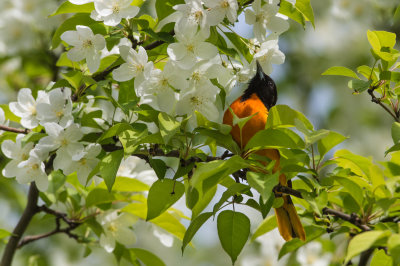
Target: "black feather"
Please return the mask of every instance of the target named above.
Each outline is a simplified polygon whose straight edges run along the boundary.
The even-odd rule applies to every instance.
[[[256,93],[265,106],[268,110],[277,103],[277,90],[275,82],[267,75],[263,71],[260,65],[257,60],[257,71],[254,77],[250,81],[248,87],[242,96],[241,101],[244,101],[250,98],[253,93]]]

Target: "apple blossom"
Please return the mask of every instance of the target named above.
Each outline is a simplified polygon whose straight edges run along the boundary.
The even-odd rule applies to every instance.
[[[198,27],[204,32],[205,36],[209,35],[209,26],[207,22],[207,13],[202,4],[201,0],[186,0],[184,4],[175,5],[174,8],[176,10],[175,14],[170,15],[175,16],[176,20],[175,28],[175,32],[179,32],[182,29],[187,27],[191,28],[196,32]]]
[[[137,52],[130,47],[126,46],[120,46],[119,48],[121,56],[125,61],[121,66],[113,71],[113,75],[114,79],[121,82],[130,80],[135,77],[134,86],[135,84],[135,90],[139,88],[141,83],[149,76],[151,71],[153,68],[153,61],[148,62],[148,57],[145,49],[140,45]]]
[[[121,176],[134,178],[137,179],[142,182],[149,185],[153,184],[156,180],[158,180],[157,176],[154,170],[147,164],[145,160],[139,158],[134,156],[130,156],[125,159],[123,159],[118,170],[117,175],[117,176]]]
[[[46,93],[42,90],[38,91],[38,96],[36,101],[33,97],[30,88],[22,88],[18,93],[17,102],[11,102],[9,105],[10,110],[17,116],[21,118],[20,122],[22,126],[29,129],[33,129],[39,125],[39,119],[37,116],[37,105],[44,102],[48,102],[48,97]]]
[[[117,241],[124,245],[133,245],[136,241],[136,236],[133,231],[129,227],[138,219],[127,213],[122,213],[118,215],[118,211],[114,210],[109,210],[97,216],[97,220],[102,226],[104,231],[100,238],[100,244],[107,252],[111,253],[114,249]]]
[[[61,153],[66,153],[71,156],[73,160],[77,160],[81,159],[84,154],[83,151],[83,144],[78,141],[84,136],[77,124],[72,124],[65,129],[57,123],[51,122],[44,125],[46,132],[48,136],[41,138],[39,142],[35,148],[39,149],[43,151],[50,151],[57,150],[57,155]]]
[[[270,74],[272,71],[272,64],[281,64],[283,63],[285,59],[285,55],[279,50],[278,41],[277,39],[271,39],[273,40],[268,40],[262,43],[260,48],[258,52],[254,55],[254,60],[257,60],[260,64],[261,65],[263,70],[266,74]]]
[[[235,23],[237,16],[238,5],[236,0],[203,0],[205,5],[211,9],[208,11],[207,20],[208,18],[208,23],[212,26],[218,25],[219,23],[223,21],[224,17],[226,16],[231,23]]]
[[[28,159],[29,157],[29,153],[33,148],[34,145],[31,141],[22,146],[22,139],[26,136],[22,134],[18,134],[15,142],[11,140],[4,140],[1,145],[2,153],[8,158],[12,159],[5,167],[2,171],[3,176],[8,177],[14,177],[18,175],[19,168],[17,167],[19,163]]]
[[[94,35],[91,29],[87,26],[77,25],[76,27],[76,31],[66,31],[61,35],[61,39],[70,45],[75,46],[67,52],[67,56],[70,60],[78,62],[85,58],[90,72],[93,73],[97,71],[100,65],[101,54],[101,50],[105,48],[105,40],[102,34],[98,34]]]
[[[170,113],[173,109],[175,103],[177,99],[177,95],[175,91],[180,91],[187,87],[188,83],[187,82],[185,73],[172,62],[168,61],[165,65],[163,70],[155,69],[152,71],[150,77],[143,86],[141,86],[137,94],[142,97],[142,102],[146,102],[154,108],[165,112]]]
[[[285,31],[289,29],[289,24],[286,20],[282,18],[277,16],[279,9],[279,0],[273,0],[262,5],[260,0],[255,0],[252,5],[252,9],[246,9],[245,12],[246,23],[252,25],[255,37],[259,40],[264,41],[268,30],[276,34],[280,34]]]
[[[95,9],[91,14],[91,18],[97,21],[104,21],[104,24],[108,26],[116,26],[120,23],[123,18],[129,19],[135,17],[139,11],[139,7],[130,5],[134,0],[94,0]]]
[[[206,38],[202,32],[198,32],[188,29],[184,30],[186,31],[178,32],[175,35],[178,41],[177,43],[172,43],[168,46],[167,51],[168,55],[170,56],[171,60],[176,61],[179,66],[184,69],[188,69],[192,68],[195,64],[201,60],[207,60],[212,58],[216,56],[218,52],[217,47],[210,43],[205,41]]]
[[[61,169],[66,176],[72,173],[76,172],[79,182],[83,185],[87,185],[87,178],[92,170],[95,168],[99,161],[100,160],[96,158],[101,151],[101,145],[92,143],[84,148],[82,157],[80,159],[71,157],[68,153],[64,152],[59,152],[56,157],[54,161],[54,170]]]
[[[53,122],[60,124],[63,127],[67,127],[73,122],[72,109],[71,92],[69,88],[58,88],[53,90],[48,93],[48,102],[42,102],[37,104],[37,116],[40,120],[40,124],[43,125],[46,123]]]
[[[196,123],[195,111],[198,111],[208,119],[212,121],[217,121],[219,117],[219,112],[215,104],[216,96],[219,92],[218,88],[212,84],[208,86],[204,84],[212,83],[208,81],[204,83],[200,83],[200,86],[196,86],[191,89],[184,92],[181,92],[179,101],[177,105],[176,111],[178,115],[182,115],[186,114],[192,116],[189,121],[190,125],[194,127]]]
[[[19,183],[24,184],[35,182],[39,190],[43,191],[47,190],[48,184],[48,177],[45,171],[45,166],[43,162],[46,158],[42,156],[42,154],[36,150],[32,149],[29,154],[29,158],[26,160],[21,162],[17,165],[18,169],[16,179]]]

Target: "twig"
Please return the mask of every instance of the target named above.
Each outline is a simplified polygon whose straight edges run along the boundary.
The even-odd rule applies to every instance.
[[[300,191],[298,191],[292,188],[287,186],[283,186],[279,184],[278,185],[274,187],[273,191],[275,192],[282,193],[294,196],[298,198],[303,198]]]
[[[400,118],[394,114],[393,113],[388,107],[381,102],[381,100],[374,95],[374,91],[379,87],[384,84],[385,81],[380,81],[380,83],[378,85],[370,87],[368,90],[368,92],[372,98],[371,101],[379,105],[394,118],[396,122],[400,122]]]
[[[10,132],[23,134],[27,134],[31,131],[28,129],[20,129],[7,126],[1,125],[0,126],[0,130],[2,130]]]
[[[73,230],[82,224],[77,222],[72,222],[72,221],[66,218],[66,214],[58,212],[48,208],[45,206],[41,206],[40,209],[47,213],[51,214],[56,216],[56,228],[50,232],[38,235],[28,236],[24,237],[19,243],[17,247],[18,248],[20,248],[29,243],[60,233],[64,233],[70,237],[78,241],[79,241],[79,236],[71,232]],[[60,220],[66,221],[65,222],[69,225],[65,228],[61,228]]]
[[[358,214],[353,213],[350,215],[337,210],[331,209],[326,207],[322,210],[324,214],[332,215],[337,217],[341,219],[349,222],[355,225],[364,231],[369,231],[372,229],[367,225],[362,223],[361,219],[356,215]]]
[[[34,215],[38,212],[38,208],[37,204],[39,195],[39,192],[34,182],[32,182],[29,189],[27,201],[27,204],[21,217],[17,225],[14,229],[10,238],[5,248],[0,265],[3,266],[10,266],[12,262],[16,249],[21,238],[23,234],[27,228],[30,222]]]

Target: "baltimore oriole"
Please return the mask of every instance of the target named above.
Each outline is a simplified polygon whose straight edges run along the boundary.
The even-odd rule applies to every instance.
[[[237,143],[243,149],[251,138],[259,131],[265,129],[269,109],[277,103],[277,90],[274,81],[267,75],[263,71],[261,67],[257,61],[257,69],[256,74],[251,80],[247,88],[242,95],[231,104],[230,107],[237,117],[242,118],[252,116],[242,129],[242,133],[237,125],[233,126],[233,117],[232,113],[229,109],[224,112],[223,123],[232,126],[231,134],[233,138]],[[293,238],[299,238],[305,242],[305,232],[296,211],[292,201],[289,195],[282,195],[284,202],[282,206],[275,209],[279,232],[287,242]],[[258,155],[266,156],[268,158],[276,161],[272,172],[280,171],[280,155],[278,150],[274,149],[265,149],[257,151]],[[279,175],[279,183],[283,186],[291,186],[290,179],[288,183],[285,174]]]

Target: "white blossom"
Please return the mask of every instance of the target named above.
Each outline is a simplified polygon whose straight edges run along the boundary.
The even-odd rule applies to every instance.
[[[253,25],[253,29],[254,35],[259,41],[264,41],[268,30],[276,34],[280,34],[285,31],[289,29],[289,24],[286,20],[282,18],[277,16],[279,9],[279,0],[272,0],[272,2],[268,2],[261,6],[261,0],[255,0],[252,5],[252,9],[245,9],[245,19],[247,24]]]
[[[132,230],[128,227],[133,225],[137,218],[135,218],[127,213],[121,213],[119,216],[117,210],[110,210],[105,212],[97,217],[97,221],[102,225],[104,231],[100,238],[100,244],[106,251],[110,253],[115,249],[116,241],[122,244],[127,246],[132,245],[136,242],[136,236]]]
[[[254,60],[258,60],[258,61],[262,67],[264,72],[267,74],[271,74],[272,70],[272,64],[281,64],[283,63],[285,59],[285,55],[279,50],[278,41],[277,39],[271,39],[273,40],[269,40],[262,43],[260,48],[258,52],[253,56]]]
[[[56,157],[54,161],[54,170],[61,169],[65,175],[68,175],[75,172],[80,183],[85,186],[86,185],[88,176],[93,169],[95,168],[99,161],[100,160],[96,158],[101,151],[101,145],[92,143],[85,147],[82,153],[82,157],[74,158],[65,152],[59,152]]]
[[[44,124],[45,130],[48,136],[41,138],[39,142],[35,147],[43,152],[57,150],[57,156],[61,153],[66,153],[71,156],[73,160],[77,160],[81,159],[84,154],[83,151],[83,144],[78,141],[84,136],[77,124],[72,124],[65,129],[57,123],[52,122]]]
[[[71,92],[69,88],[60,89],[62,88],[58,88],[53,90],[48,93],[48,102],[42,102],[37,104],[37,116],[43,126],[45,123],[54,122],[59,124],[63,127],[67,127],[73,122],[72,109]]]
[[[31,90],[28,88],[22,88],[18,93],[17,102],[11,102],[9,105],[10,110],[17,116],[21,118],[20,122],[22,126],[29,129],[33,129],[39,125],[39,120],[37,116],[37,106],[41,103],[47,102],[48,98],[47,94],[43,91],[39,89],[37,100],[33,98]]]
[[[46,158],[41,156],[40,152],[38,152],[34,149],[32,149],[29,154],[29,158],[26,160],[19,163],[17,167],[19,168],[17,174],[16,179],[19,183],[24,184],[35,182],[37,187],[41,191],[46,191],[48,186],[48,177],[45,171],[45,166],[43,162]]]
[[[320,242],[312,241],[314,242],[309,243],[306,245],[301,247],[296,254],[297,254],[297,259],[301,266],[326,266],[330,265],[330,262],[331,254],[326,253],[322,254],[322,246]]]
[[[134,0],[97,0],[94,2],[95,8],[91,14],[91,18],[97,21],[104,21],[104,24],[108,26],[115,26],[119,24],[123,18],[129,19],[135,17],[139,11],[139,7],[130,5]]]
[[[105,49],[105,41],[104,37],[100,34],[94,35],[90,28],[85,26],[77,25],[76,27],[76,31],[66,31],[61,35],[61,39],[70,45],[75,46],[67,52],[67,56],[70,60],[78,62],[85,59],[90,72],[93,73],[97,71],[100,65],[101,54],[101,50]]]
[[[179,115],[187,115],[191,116],[189,123],[193,128],[196,124],[196,120],[195,111],[199,112],[203,115],[209,120],[213,121],[217,121],[219,117],[219,111],[215,104],[216,96],[219,92],[219,88],[212,84],[208,78],[197,76],[196,74],[191,77],[191,81],[190,81],[192,85],[188,89],[181,92],[179,101],[177,104],[176,113]]]
[[[210,9],[207,16],[208,23],[212,26],[218,25],[219,23],[223,21],[224,17],[226,16],[231,23],[235,23],[237,16],[238,5],[236,0],[203,0],[205,5]]]
[[[123,159],[118,170],[117,175],[117,176],[121,176],[134,178],[146,184],[151,185],[157,180],[158,180],[156,173],[154,171],[144,160],[134,156],[130,156],[129,158]]]
[[[202,30],[205,36],[209,36],[209,30],[210,26],[207,22],[207,13],[202,4],[201,0],[185,0],[186,4],[181,4],[174,6],[176,12],[170,16],[176,19],[175,32],[179,32],[186,28],[190,28],[196,32],[198,27]]]
[[[19,171],[18,164],[23,161],[27,160],[29,157],[29,153],[33,148],[34,144],[31,142],[26,143],[23,147],[21,142],[25,135],[21,134],[18,134],[14,143],[12,140],[4,140],[1,145],[2,153],[8,158],[12,159],[5,167],[2,171],[3,176],[8,177],[13,177],[17,176]]]
[[[121,56],[125,61],[120,67],[116,69],[112,72],[114,79],[121,82],[130,80],[135,77],[134,85],[136,90],[139,88],[141,83],[149,76],[153,67],[153,61],[148,62],[148,57],[145,49],[140,45],[137,52],[130,47],[126,46],[120,46],[119,48]]]
[[[203,60],[207,60],[212,58],[216,56],[218,52],[217,48],[212,44],[204,41],[206,38],[202,32],[198,32],[191,30],[184,30],[186,31],[176,33],[177,43],[172,43],[168,46],[167,51],[168,54],[172,60],[177,62],[178,65],[184,69],[189,69],[193,67],[198,61]]]
[[[142,97],[142,102],[147,103],[156,109],[169,113],[171,113],[177,100],[177,94],[174,90],[179,91],[187,87],[186,75],[181,72],[184,72],[169,60],[165,65],[163,70],[155,69],[151,72],[151,74],[146,83],[142,86],[138,92],[138,96]]]
[[[154,227],[153,231],[153,235],[157,237],[164,246],[168,247],[172,247],[174,241],[174,237],[169,233],[166,232],[160,228],[156,227]]]
[[[81,5],[93,2],[96,0],[69,0],[69,2],[70,2],[77,5]]]

